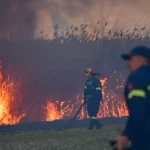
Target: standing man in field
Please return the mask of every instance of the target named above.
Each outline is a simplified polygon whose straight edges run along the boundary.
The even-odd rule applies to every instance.
[[[88,78],[85,84],[84,91],[84,99],[86,104],[87,102],[87,106],[88,116],[89,114],[91,121],[90,119],[90,124],[88,129],[90,130],[94,128],[95,125],[97,129],[101,128],[102,125],[100,123],[97,119],[97,115],[99,111],[100,102],[102,99],[102,89],[100,81],[94,76],[98,75],[100,74],[96,74],[93,69],[89,68],[87,68],[87,71],[86,69],[85,74]]]
[[[143,46],[139,46],[135,48],[128,54],[123,54],[122,57],[125,61],[126,59],[130,72],[130,74],[127,80],[124,94],[126,99],[126,103],[129,111],[129,117],[125,128],[121,136],[116,139],[116,144],[114,147],[118,150],[124,150],[129,140],[130,142],[131,140],[131,150],[150,150],[150,68],[149,64],[150,58],[150,52],[149,48]]]

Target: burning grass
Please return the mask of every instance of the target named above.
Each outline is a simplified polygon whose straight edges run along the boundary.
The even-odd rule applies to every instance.
[[[45,91],[46,87],[41,87],[45,82],[49,81],[50,76],[45,78],[40,78],[41,81],[37,84],[33,83],[33,89],[31,88],[32,84],[27,85],[32,79],[34,83],[34,77],[33,79],[30,77],[28,82],[28,77],[24,80],[19,83],[18,78],[12,82],[9,78],[5,80],[1,72],[1,67],[0,70],[0,124],[16,124],[20,122],[24,119],[24,122],[29,121],[51,121],[59,119],[69,118],[73,116],[83,101],[81,97],[77,95],[76,101],[73,100],[76,98],[65,99],[61,100],[61,98],[57,99],[52,99],[51,95],[49,95],[50,90],[48,89],[47,96]],[[37,47],[31,49],[31,51],[38,50],[39,46],[38,45],[39,43],[43,45],[47,47],[51,47],[56,46],[56,51],[62,50],[62,44],[59,50],[59,44],[61,43],[70,42],[72,48],[72,41],[76,44],[83,45],[90,42],[90,43],[95,45],[98,44],[101,52],[107,53],[107,46],[105,49],[105,44],[109,45],[108,49],[110,49],[110,56],[111,54],[112,46],[115,51],[116,46],[121,48],[118,49],[126,49],[126,47],[120,47],[119,45],[123,45],[130,46],[130,43],[142,43],[148,44],[150,30],[146,30],[146,27],[141,28],[137,29],[137,27],[132,31],[127,30],[127,31],[122,30],[112,31],[111,30],[107,33],[105,38],[100,36],[100,31],[97,29],[93,30],[93,33],[89,34],[87,31],[87,24],[86,22],[79,27],[72,26],[66,30],[66,34],[63,36],[57,34],[58,30],[57,26],[54,27],[55,29],[54,39],[50,41],[38,40],[36,42],[31,40],[30,42],[36,45]],[[111,73],[109,77],[101,79],[101,83],[103,84],[103,99],[100,110],[98,114],[98,118],[113,117],[119,117],[128,116],[128,112],[123,97],[122,99],[123,94],[124,82],[124,78],[121,73],[118,78],[112,76],[114,75]],[[86,108],[83,108],[80,115],[79,115],[78,119],[88,118]],[[107,84],[109,84],[110,77],[114,80],[113,87]],[[101,62],[105,63],[104,59],[100,59],[104,57],[102,53],[101,57],[98,57]],[[49,65],[57,63],[52,61],[53,62],[47,63],[49,68],[54,67]],[[38,88],[44,91],[43,97],[38,93],[42,93]],[[39,105],[32,110],[30,108],[35,105]],[[20,90],[20,86],[18,89],[18,84],[21,85],[23,90]],[[30,51],[30,47],[28,47],[23,49],[25,49]],[[45,55],[41,55],[41,52],[40,57],[44,57],[45,61]],[[75,41],[79,41],[82,43],[76,43]],[[36,88],[36,84],[40,86]],[[108,60],[111,65],[112,62]],[[21,74],[24,75],[26,76],[26,73]],[[17,54],[21,50],[17,51]],[[15,72],[13,69],[11,72]],[[12,75],[12,77],[12,78],[16,75]],[[26,45],[31,45],[29,44],[23,44]],[[21,67],[23,64],[20,63]],[[53,83],[48,82],[52,85]],[[38,92],[33,92],[37,90]],[[107,24],[104,26],[107,27]],[[129,43],[125,43],[128,41]],[[12,45],[10,49],[12,49]],[[40,83],[42,80],[42,84]],[[37,97],[39,97],[37,101]],[[68,89],[69,92],[69,86]]]
[[[15,124],[19,122],[19,121],[27,114],[23,113],[18,114],[17,112],[21,111],[19,107],[19,105],[18,100],[16,100],[13,94],[14,94],[14,83],[11,81],[10,80],[9,75],[8,77],[5,81],[3,78],[2,72],[1,70],[2,66],[1,65],[1,61],[0,63],[0,124]]]
[[[15,124],[19,123],[21,119],[27,115],[29,111],[27,108],[21,107],[21,104],[25,101],[18,101],[18,97],[16,92],[20,92],[20,89],[14,87],[18,84],[16,82],[12,82],[8,76],[8,79],[4,80],[1,72],[0,71],[1,78],[0,83],[1,81],[0,92],[0,125],[3,124]],[[124,85],[122,80],[117,84],[115,92],[111,90],[107,89],[107,78],[104,78],[99,81],[102,83],[103,102],[102,100],[100,110],[98,114],[98,118],[113,117],[121,117],[128,116],[128,112],[124,101],[121,93],[121,97],[118,93],[119,93],[119,89],[123,89]],[[81,96],[78,94],[77,96],[77,100],[74,102],[70,101],[64,102],[66,101],[54,100],[47,100],[47,103],[41,108],[45,110],[45,112],[43,121],[50,121],[62,119],[66,118],[70,117],[69,118],[73,116],[83,101]],[[88,118],[86,107],[82,108],[82,109],[78,119],[81,119]]]
[[[62,55],[53,55],[53,50],[51,54],[49,52],[54,49],[59,54],[63,49],[67,53],[70,49],[74,52],[74,50],[86,48],[87,52],[81,54],[81,56],[89,53],[85,58],[87,65],[88,63],[91,48],[96,50],[93,54],[91,61],[94,64],[99,58],[100,62],[95,65],[96,66],[103,70],[104,68],[101,64],[109,65],[116,63],[116,68],[119,63],[117,63],[118,52],[138,44],[148,45],[150,38],[150,31],[145,27],[138,27],[138,22],[132,31],[128,30],[121,30],[116,28],[116,30],[108,30],[107,26],[110,22],[105,22],[103,32],[99,28],[99,20],[91,32],[88,31],[88,22],[86,21],[78,27],[73,25],[69,26],[63,34],[59,34],[59,29],[58,25],[54,25],[54,32],[53,41],[45,37],[46,40],[41,40],[45,33],[41,32],[40,39],[36,40],[22,41],[20,45],[20,41],[0,41],[1,47],[5,47],[1,51],[2,59],[9,64],[12,64],[11,69],[7,66],[12,78],[16,78],[17,81],[13,80],[13,83],[9,78],[5,80],[1,72],[1,66],[0,69],[0,125],[5,124],[16,124],[20,122],[37,121],[51,121],[59,119],[69,118],[73,116],[83,101],[81,97],[77,95],[77,100],[74,96],[68,99],[62,98],[55,99],[48,93],[50,92],[53,96],[56,91],[57,95],[60,90],[60,95],[64,95],[63,90],[61,92],[61,88],[55,89],[53,78],[54,73],[56,78],[59,78],[57,71],[51,70],[56,64],[58,70],[62,70],[65,64],[66,71],[70,70],[70,66],[66,66],[66,61],[61,60]],[[109,75],[110,78],[104,76],[101,82],[103,85],[103,99],[100,110],[98,114],[98,118],[113,117],[119,117],[128,116],[128,112],[123,98],[124,78],[121,73],[118,78],[112,77],[112,71]],[[76,55],[80,55],[78,52],[76,53],[71,53],[71,58],[76,61],[72,65],[80,69],[80,62],[78,66],[76,59]],[[79,119],[88,118],[86,108],[83,108],[78,118]],[[18,70],[14,70],[17,63],[22,69],[27,63],[28,69],[23,70],[17,67]],[[59,58],[63,64],[61,69],[57,65]],[[20,72],[22,76],[21,83],[18,84],[20,76],[18,72]],[[111,77],[113,81],[112,86],[108,84]],[[38,70],[33,64],[37,62]],[[107,60],[107,58],[112,58],[116,61]],[[57,86],[63,85],[65,83],[58,84],[56,81]],[[64,59],[71,61],[67,58],[70,54],[68,53],[68,56]],[[116,54],[111,53],[116,49]],[[110,57],[105,57],[105,52]],[[67,91],[71,92],[68,85]],[[13,59],[8,60],[10,55]],[[69,81],[65,77],[63,80]],[[72,84],[81,84],[75,82]],[[93,44],[92,48],[90,44]],[[37,51],[37,57],[35,54]],[[32,61],[32,56],[34,56]],[[30,71],[30,66],[32,66]],[[33,75],[31,79],[31,75]]]
[[[120,87],[122,90],[124,87],[124,85],[123,80],[116,88],[116,92],[110,91],[112,90],[107,90],[107,78],[103,78],[105,79],[101,79],[100,81],[102,85],[102,89],[103,99],[101,102],[101,104],[99,112],[97,117],[99,118],[112,117],[121,117],[128,116],[128,112],[124,99],[123,100],[122,95],[123,94],[119,95],[119,91]],[[59,119],[62,119],[66,117],[70,117],[76,112],[76,108],[78,108],[83,102],[84,101],[77,97],[77,101],[74,105],[71,101],[66,103],[57,101],[56,102],[48,101],[45,107],[44,107],[46,111],[46,121],[51,121]],[[79,116],[78,119],[82,120],[80,119],[88,118],[86,107],[83,107]],[[58,106],[61,109],[59,110],[58,111]]]
[[[96,150],[110,150],[108,143],[108,139],[109,140],[117,136],[120,132],[123,126],[121,125],[109,125],[111,126],[104,127],[99,130],[88,131],[87,129],[74,129],[58,132],[55,131],[43,132],[22,133],[14,134],[0,135],[1,142],[0,145],[0,149],[3,150],[14,150],[12,149],[19,150],[49,150],[47,149],[56,150],[91,150],[89,149]]]

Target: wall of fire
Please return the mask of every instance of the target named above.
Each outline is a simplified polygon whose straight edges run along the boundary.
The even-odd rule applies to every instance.
[[[122,90],[118,91],[119,86],[123,87],[123,82],[126,77],[127,69],[119,56],[122,51],[125,51],[134,46],[143,42],[136,39],[136,43],[129,40],[123,40],[119,39],[117,40],[101,40],[98,44],[81,42],[72,42],[61,44],[60,42],[54,41],[34,40],[13,42],[4,40],[0,42],[0,46],[1,74],[1,88],[0,107],[1,105],[0,114],[0,124],[4,124],[21,122],[53,120],[63,118],[66,116],[71,116],[78,107],[81,102],[83,89],[85,80],[84,71],[87,67],[93,67],[98,72],[102,74],[101,79],[107,78],[107,88],[105,88],[106,96],[105,98],[109,101],[113,99],[120,100],[122,94]],[[122,115],[119,111],[123,111],[124,107],[123,102],[119,104],[119,109],[115,112],[109,112],[109,105],[111,106],[113,101],[101,112],[100,117],[113,116],[117,117]],[[51,99],[55,104],[47,104]],[[81,118],[86,117],[85,113]],[[3,101],[7,101],[6,105]],[[7,107],[7,111],[5,111],[5,107]],[[110,108],[112,110],[117,108]],[[66,102],[65,104],[60,102]]]

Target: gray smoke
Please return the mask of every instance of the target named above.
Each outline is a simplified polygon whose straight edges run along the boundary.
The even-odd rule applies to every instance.
[[[35,0],[37,1],[31,0],[2,0],[0,6],[0,37],[11,38],[26,38],[24,37],[30,38],[37,37],[41,36],[39,32],[43,31],[43,37],[47,36],[52,39],[53,33],[53,28],[54,24],[58,23],[61,29],[65,29],[69,24],[73,24],[78,26],[86,20],[88,21],[89,27],[88,29],[90,33],[94,27],[100,28],[102,32],[100,33],[104,34],[105,30],[112,28],[115,30],[117,28],[124,28],[133,29],[137,24],[137,27],[141,28],[146,25],[147,28],[150,27],[150,21],[149,17],[150,11],[149,7],[150,1],[148,0],[125,0],[127,1],[119,0],[86,0],[86,2],[83,0]],[[108,24],[107,29],[104,28],[104,23],[108,20]],[[101,21],[99,25],[96,25],[97,21]]]
[[[0,5],[0,38],[12,39],[13,38],[17,39],[32,38],[34,34],[35,26],[35,21],[36,15],[34,10],[30,8],[30,0],[1,0]]]

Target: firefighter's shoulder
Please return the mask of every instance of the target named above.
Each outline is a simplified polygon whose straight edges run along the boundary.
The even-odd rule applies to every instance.
[[[96,84],[100,84],[100,80],[99,80],[96,78],[94,78],[94,83]]]
[[[94,80],[96,82],[100,82],[100,80],[99,79],[95,77]]]
[[[141,81],[145,82],[143,81],[148,82],[150,81],[150,66],[146,66],[144,67],[143,67],[136,72],[133,77],[136,79],[137,78],[139,82]]]
[[[102,87],[101,83],[99,79],[95,78],[94,83],[96,86],[101,88]]]
[[[134,73],[130,74],[128,80],[128,85],[129,89],[139,87],[144,87],[150,85],[150,66],[146,66],[144,67],[143,67]]]

